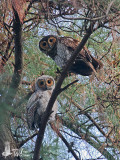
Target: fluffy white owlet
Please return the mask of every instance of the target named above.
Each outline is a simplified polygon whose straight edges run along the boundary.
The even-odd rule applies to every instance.
[[[53,78],[53,77],[47,75],[43,75],[37,79],[35,83],[35,91],[31,96],[28,101],[27,106],[27,121],[29,129],[34,130],[35,128],[40,126],[40,124],[41,118],[44,113],[45,112],[50,98],[54,88],[55,88],[55,82]],[[54,121],[55,119],[55,115],[57,111],[57,102],[55,102],[53,108],[52,107],[52,112],[49,119],[50,121]]]
[[[59,67],[63,68],[68,60],[71,56],[71,55],[74,51],[80,42],[77,40],[70,37],[57,37],[53,35],[49,35],[47,36],[46,36],[40,40],[39,45],[40,50],[46,54],[47,55],[51,57]],[[71,67],[69,71],[73,73],[78,74],[85,76],[88,76],[92,74],[94,70],[94,72],[95,72],[99,70],[103,67],[103,65],[101,61],[95,58],[91,55],[89,50],[85,47],[84,47],[78,55]]]

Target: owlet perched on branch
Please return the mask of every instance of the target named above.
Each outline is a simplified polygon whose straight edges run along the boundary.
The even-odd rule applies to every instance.
[[[43,75],[37,79],[35,83],[35,91],[31,96],[28,101],[27,106],[27,121],[29,128],[29,129],[33,130],[37,127],[39,127],[41,122],[41,118],[45,111],[52,93],[54,88],[55,88],[55,82],[53,78],[53,77],[47,75]],[[52,112],[49,119],[50,121],[54,121],[55,119],[55,115],[57,111],[57,104],[55,101],[53,108],[52,107]]]
[[[39,45],[40,50],[46,54],[47,55],[51,57],[59,67],[63,68],[71,56],[71,55],[75,50],[80,42],[77,40],[70,37],[57,37],[53,35],[50,35],[46,36],[40,40]],[[90,75],[94,72],[98,71],[99,70],[103,67],[103,65],[101,61],[95,58],[91,55],[89,50],[85,47],[84,47],[78,55],[72,65],[69,71],[73,73],[78,74],[85,76],[89,76]]]

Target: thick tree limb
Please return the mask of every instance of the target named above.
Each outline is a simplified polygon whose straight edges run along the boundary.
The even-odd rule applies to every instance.
[[[14,35],[15,51],[15,59],[14,70],[14,74],[13,74],[11,83],[9,88],[8,93],[6,97],[7,100],[5,101],[9,104],[11,104],[14,97],[16,93],[21,80],[21,76],[23,67],[23,58],[22,43],[22,25],[20,21],[19,17],[15,9],[13,7],[14,13],[14,19],[13,23],[14,21],[13,26]],[[9,95],[9,99],[7,98]]]
[[[92,33],[93,32],[93,28],[94,24],[92,22],[91,25],[90,25],[88,30],[86,34],[83,38],[82,40],[74,52],[71,57],[68,61],[66,66],[64,68],[58,81],[57,82],[55,89],[54,89],[51,97],[47,107],[46,112],[41,121],[41,126],[39,130],[36,142],[35,147],[34,153],[33,160],[38,160],[39,158],[40,153],[40,149],[44,135],[45,130],[47,122],[49,118],[53,105],[56,99],[60,92],[61,86],[66,76],[67,72],[77,56],[82,49],[86,43],[88,39]]]
[[[22,33],[22,26],[18,15],[15,9],[14,12],[14,17],[15,15],[13,27],[14,34],[15,50],[15,64],[14,73],[12,78],[12,82],[10,87],[15,89],[16,87],[17,89],[20,83],[22,71],[23,63],[23,59],[22,44],[22,37],[21,39],[22,35],[21,37]]]
[[[11,145],[11,149],[16,149],[17,147],[15,140],[14,140],[11,132],[9,128],[10,128],[10,116],[8,110],[4,107],[12,105],[13,100],[16,94],[18,87],[20,83],[22,70],[23,58],[22,60],[23,55],[22,48],[21,38],[22,32],[22,26],[19,19],[17,12],[14,9],[14,16],[13,29],[14,33],[15,51],[15,65],[14,72],[11,83],[5,98],[2,104],[1,105],[4,109],[4,123],[0,124],[0,135],[1,133],[0,140],[0,159],[6,159],[3,156],[1,157],[2,154],[1,154],[4,150],[4,143],[5,141],[9,141]],[[14,157],[11,156],[7,157],[7,160],[20,160],[20,157]]]

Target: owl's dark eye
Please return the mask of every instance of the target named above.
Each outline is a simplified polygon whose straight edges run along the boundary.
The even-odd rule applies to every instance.
[[[50,46],[54,46],[55,42],[56,42],[56,38],[54,37],[50,37],[48,40],[48,42]]]
[[[53,81],[52,79],[47,79],[46,83],[47,83],[48,86],[52,86],[54,82]]]
[[[42,45],[45,46],[46,46],[47,43],[45,42],[44,41]]]
[[[47,84],[51,84],[51,80],[46,81],[49,83]]]
[[[44,82],[42,81],[38,84],[43,85],[44,85]]]
[[[48,51],[49,49],[48,42],[44,40],[39,42],[39,46],[40,50],[44,51]]]
[[[39,80],[38,82],[38,86],[41,87],[45,86],[44,85],[44,81],[43,80]]]
[[[53,39],[48,40],[51,42],[53,42]]]

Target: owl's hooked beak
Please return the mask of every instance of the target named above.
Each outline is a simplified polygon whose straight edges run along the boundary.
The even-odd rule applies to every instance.
[[[51,88],[48,88],[48,87],[45,83],[44,90],[51,90]]]
[[[51,51],[52,47],[52,45],[48,45],[50,46],[47,48],[48,49],[44,51],[47,56],[49,55],[48,52]]]
[[[53,49],[53,45],[49,44],[48,52],[52,50],[50,49]]]
[[[48,90],[47,85],[45,85],[44,89],[47,90]]]
[[[54,46],[49,44],[50,49]]]

